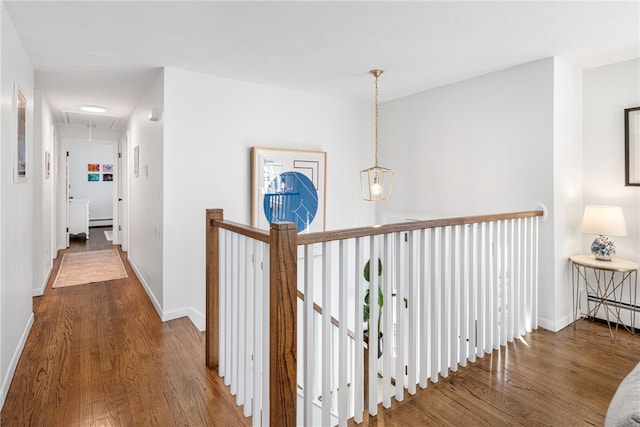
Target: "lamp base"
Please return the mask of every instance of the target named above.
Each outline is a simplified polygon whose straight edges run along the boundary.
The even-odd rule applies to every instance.
[[[615,253],[615,245],[611,239],[608,236],[598,235],[591,245],[591,253],[595,256],[596,260],[605,261],[610,261]]]

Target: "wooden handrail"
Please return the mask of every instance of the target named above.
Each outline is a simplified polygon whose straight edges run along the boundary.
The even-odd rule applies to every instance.
[[[376,235],[425,229],[503,220],[541,216],[545,213],[540,210],[509,213],[459,217],[430,220],[418,220],[399,223],[358,227],[354,228],[319,232],[298,234],[297,239],[297,245],[304,245]],[[269,233],[264,230],[231,221],[215,219],[217,226],[224,229],[246,236],[265,243],[269,243]]]
[[[264,230],[242,224],[232,221],[225,220],[219,219],[214,219],[216,226],[223,229],[260,241],[264,243],[270,243],[270,237],[269,232]],[[214,225],[213,223],[210,225]]]
[[[431,220],[418,220],[399,223],[361,227],[340,230],[319,232],[298,235],[298,245],[303,245],[370,236],[384,234],[442,227],[511,219],[542,216],[544,211],[529,211],[510,213],[450,218]]]

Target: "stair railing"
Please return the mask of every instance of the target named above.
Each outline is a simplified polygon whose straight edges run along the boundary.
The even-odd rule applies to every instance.
[[[407,392],[415,395],[417,384],[422,388],[494,350],[537,327],[538,249],[538,211],[411,222],[298,235],[293,223],[273,223],[269,232],[224,220],[222,209],[207,210],[207,286],[206,361],[208,368],[217,370],[255,425],[346,425],[348,418],[361,423],[365,409],[375,416],[380,402],[387,409],[393,398],[400,402]],[[370,259],[369,270],[368,283],[362,270]],[[378,324],[378,334],[364,329]],[[368,309],[368,322],[364,322],[364,311]],[[369,335],[381,337],[366,341]],[[376,259],[383,268],[376,269]]]

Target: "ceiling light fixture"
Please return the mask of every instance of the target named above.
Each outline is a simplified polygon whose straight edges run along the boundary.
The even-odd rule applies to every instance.
[[[378,101],[378,78],[383,72],[383,70],[374,69],[369,72],[375,77],[375,166],[361,171],[360,175],[363,199],[369,201],[380,201],[389,200],[392,194],[394,178],[394,170],[378,166],[378,126],[379,122],[378,118],[379,114]]]
[[[102,113],[106,112],[106,108],[100,106],[94,105],[83,105],[79,107],[81,111],[93,113]]]

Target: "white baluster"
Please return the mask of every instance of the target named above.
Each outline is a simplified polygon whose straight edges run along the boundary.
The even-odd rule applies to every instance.
[[[245,258],[246,262],[245,269],[246,283],[245,287],[246,295],[246,303],[245,308],[246,318],[245,331],[245,356],[244,360],[245,380],[244,393],[245,391],[245,398],[244,415],[248,418],[252,413],[252,408],[253,394],[252,390],[253,376],[253,364],[252,360],[253,356],[253,343],[254,327],[253,323],[254,309],[253,310],[255,293],[254,290],[253,270],[254,262],[254,244],[255,240],[245,238]]]
[[[472,225],[463,225],[463,247],[462,288],[461,292],[462,304],[461,333],[461,347],[460,360],[463,367],[467,367],[467,361],[472,351],[470,347],[470,335],[474,325],[474,321],[471,309],[472,299],[472,295],[470,287],[471,270],[470,243],[470,235]]]
[[[364,360],[363,327],[363,295],[364,280],[362,277],[362,269],[364,265],[364,251],[363,246],[364,238],[357,238],[355,249],[355,285],[354,296],[355,306],[354,315],[355,335],[356,337],[354,350],[355,354],[353,390],[354,388],[354,422],[359,423],[363,422],[364,402],[364,389],[363,374]]]
[[[452,310],[451,289],[452,285],[451,268],[451,226],[446,226],[443,231],[444,234],[442,248],[443,253],[442,262],[443,260],[442,268],[443,272],[442,289],[443,295],[442,312],[441,353],[441,374],[444,378],[448,378],[450,363],[450,357],[452,346],[452,339],[451,322]]]
[[[304,393],[303,404],[303,425],[313,425],[313,394],[315,366],[317,362],[317,353],[315,347],[315,329],[314,320],[315,318],[313,306],[314,302],[314,286],[313,282],[314,274],[314,246],[312,244],[304,246],[304,297],[304,315],[303,319],[304,337],[303,345],[304,357],[303,363],[304,367],[303,389]]]
[[[515,237],[516,233],[515,226],[516,221],[513,219],[509,220],[510,239],[509,252],[510,256],[509,265],[509,317],[507,338],[509,342],[512,342],[516,332],[516,324],[515,326],[516,318],[516,299],[517,273],[515,269],[516,265],[516,242]]]
[[[330,425],[331,415],[331,402],[332,398],[331,393],[331,362],[333,353],[332,342],[331,305],[331,244],[326,242],[322,244],[322,266],[323,270],[322,279],[322,306],[323,310],[322,319],[322,351],[323,355],[322,360],[322,425],[326,426]]]
[[[479,304],[479,289],[478,254],[478,242],[479,225],[474,223],[470,225],[472,227],[471,234],[472,232],[471,259],[472,267],[471,272],[472,274],[470,294],[471,299],[470,304],[469,354],[469,359],[471,362],[475,362],[478,351],[478,340],[479,312],[478,308]]]
[[[263,425],[269,425],[270,409],[269,405],[270,399],[270,392],[269,394],[270,384],[269,380],[270,372],[270,363],[269,359],[270,349],[270,294],[269,290],[270,280],[270,245],[264,243],[263,258],[263,282],[262,305],[264,308],[262,315],[263,319],[262,324],[262,350],[263,354],[262,363],[262,421]]]
[[[478,326],[478,341],[477,343],[478,349],[477,353],[479,357],[484,357],[486,347],[487,323],[487,252],[486,247],[487,243],[486,228],[486,223],[480,223],[480,269],[479,292]]]
[[[382,329],[385,336],[383,340],[383,355],[382,360],[383,366],[382,370],[383,382],[383,406],[388,409],[391,405],[392,387],[391,383],[392,371],[392,355],[394,336],[393,332],[394,326],[393,311],[394,307],[392,295],[393,279],[392,270],[393,254],[390,234],[385,234],[383,240],[383,279],[382,284],[384,300],[383,313],[383,325]]]
[[[452,371],[457,371],[459,363],[461,360],[461,353],[462,341],[461,324],[465,322],[462,309],[463,302],[461,294],[461,249],[462,245],[461,238],[461,227],[457,224],[453,229],[453,240],[452,244],[453,250],[453,281],[452,300],[453,316],[451,340],[453,345],[451,353],[450,364]]]
[[[404,253],[404,233],[394,233],[395,265],[395,280],[394,284],[396,291],[395,308],[396,306],[396,358],[395,377],[396,381],[395,388],[395,396],[397,401],[403,401],[404,397],[405,369],[405,344],[406,340],[405,311],[404,299],[406,298],[405,286],[406,282],[404,279],[405,275],[405,269],[403,253]]]
[[[407,337],[408,345],[408,392],[412,395],[416,393],[416,384],[417,342],[419,338],[417,333],[418,317],[417,309],[418,303],[418,296],[417,287],[418,283],[417,272],[417,252],[415,246],[415,233],[411,230],[408,234],[408,272],[409,276],[407,293],[407,305],[408,323],[407,327],[408,333]],[[406,305],[401,301],[402,305]]]
[[[493,221],[489,223],[490,233],[490,248],[489,280],[491,301],[490,305],[491,321],[491,329],[490,342],[486,349],[499,349],[499,325],[500,317],[499,306],[499,280],[498,269],[499,257],[498,253],[499,237],[499,223]]]
[[[368,373],[364,373],[368,376],[368,407],[370,415],[377,415],[377,407],[378,399],[377,386],[378,334],[379,303],[378,298],[379,277],[378,274],[378,240],[376,236],[370,236],[370,243],[369,270],[369,318],[368,333],[369,337],[368,342],[368,361],[369,365]]]
[[[246,351],[245,353],[246,345],[246,268],[247,264],[246,253],[246,242],[247,238],[239,234],[238,241],[238,279],[237,283],[238,291],[238,334],[236,337],[238,348],[238,365],[237,388],[236,403],[242,406],[245,402],[245,382],[246,368],[245,363]]]
[[[238,328],[238,288],[237,284],[238,266],[238,235],[234,233],[232,236],[232,240],[231,249],[233,264],[230,269],[231,275],[231,323],[230,336],[231,340],[230,375],[230,393],[235,396],[237,392],[238,364],[238,340],[237,338],[239,333]]]
[[[227,362],[226,355],[226,340],[228,324],[226,322],[226,312],[228,306],[226,302],[226,291],[227,287],[226,276],[227,254],[226,249],[226,241],[228,232],[224,229],[220,229],[219,240],[220,248],[219,252],[220,256],[219,261],[219,305],[218,310],[219,332],[219,373],[222,378],[225,378],[226,374],[226,366]]]
[[[420,272],[419,301],[420,323],[419,329],[420,341],[420,365],[419,374],[420,386],[425,389],[428,385],[429,367],[429,350],[431,334],[430,333],[429,323],[430,307],[429,303],[430,299],[430,248],[430,230],[422,229],[420,232],[420,252]]]
[[[338,394],[339,426],[346,426],[349,417],[348,410],[348,402],[349,398],[347,386],[348,382],[348,374],[347,370],[348,362],[348,335],[348,275],[348,249],[346,240],[340,240],[339,247],[339,320],[340,324],[339,329],[339,343],[338,372],[339,376],[338,387]]]
[[[441,343],[440,339],[441,335],[441,313],[442,309],[441,292],[442,281],[441,278],[441,228],[436,228],[432,230],[432,261],[432,285],[430,306],[431,314],[431,348],[430,352],[431,358],[431,381],[435,383],[438,381],[438,374],[442,371],[440,361]]]
[[[522,305],[523,297],[523,269],[522,262],[523,258],[522,249],[522,218],[517,218],[517,231],[516,235],[517,247],[517,256],[516,261],[517,265],[516,270],[517,274],[516,289],[516,313],[515,311],[516,326],[515,330],[516,336],[521,336],[523,332],[522,323],[521,318],[522,320],[523,303]]]
[[[254,330],[252,351],[253,355],[253,397],[252,420],[252,426],[256,427],[260,425],[262,405],[262,374],[261,370],[262,366],[262,335],[261,330],[263,306],[262,291],[263,287],[262,278],[262,274],[263,244],[254,239],[254,255],[253,276],[254,302],[253,307],[254,311],[253,316],[253,330]]]
[[[507,238],[508,234],[508,220],[501,221],[501,240],[500,263],[500,342],[500,346],[506,346],[507,342],[508,322],[507,302],[508,300],[508,288],[507,284],[509,271],[508,270],[508,242]]]
[[[532,325],[533,329],[538,329],[538,239],[540,238],[538,230],[539,224],[539,217],[535,217],[534,224],[533,242],[534,240],[533,254],[533,313],[531,314],[533,318],[533,323]]]

